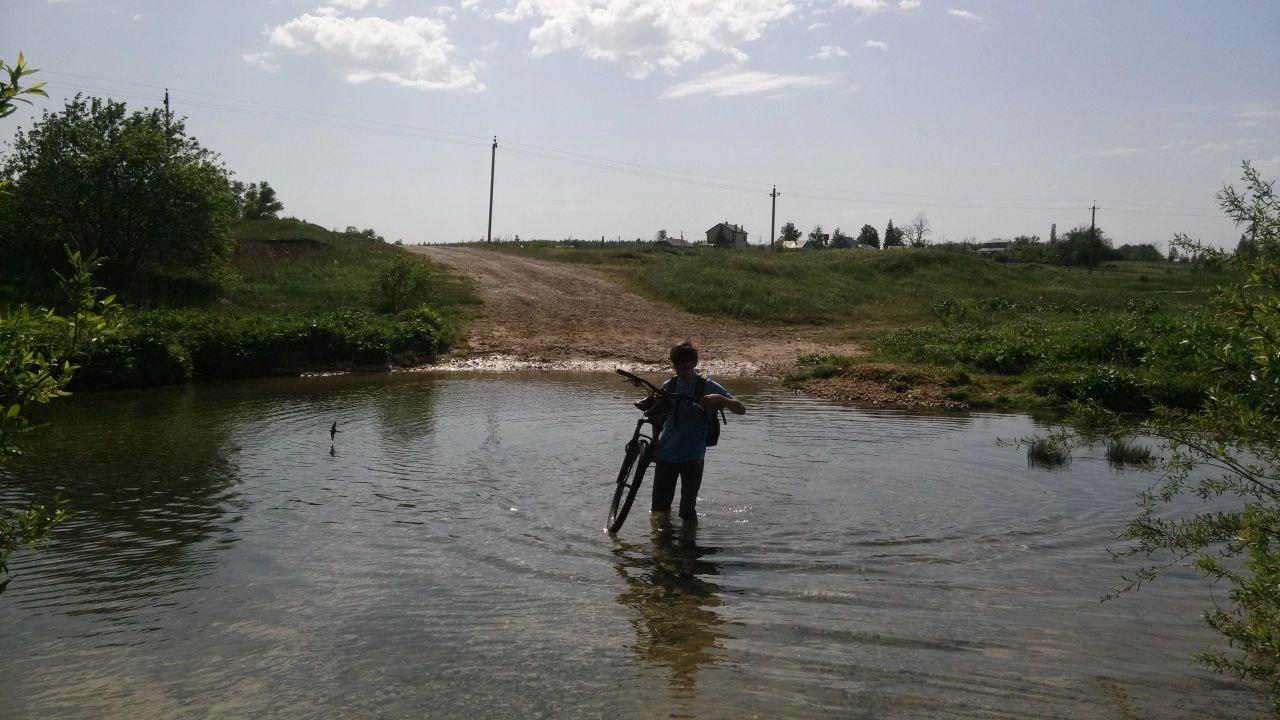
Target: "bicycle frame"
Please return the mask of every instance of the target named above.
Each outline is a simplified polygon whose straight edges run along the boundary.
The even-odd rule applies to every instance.
[[[622,468],[618,476],[606,530],[611,533],[616,533],[625,521],[647,469],[656,456],[658,440],[672,402],[688,402],[705,414],[705,409],[689,398],[668,393],[637,375],[618,369],[618,373],[635,386],[647,388],[648,394],[644,400],[636,402],[635,406],[644,413],[638,420],[632,438],[627,444]],[[646,423],[650,427],[646,435],[645,428]]]

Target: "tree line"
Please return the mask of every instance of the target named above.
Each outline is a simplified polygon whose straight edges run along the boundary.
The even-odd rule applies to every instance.
[[[819,249],[829,248],[840,249],[847,249],[861,246],[876,249],[907,246],[920,247],[928,245],[928,237],[931,232],[931,225],[926,213],[918,213],[906,226],[895,226],[892,218],[888,223],[882,237],[876,227],[866,223],[855,237],[847,234],[838,226],[827,234],[821,224],[816,224],[805,237],[793,221],[788,221],[782,225],[777,242],[781,247],[783,243],[799,244],[802,238],[806,239],[804,247]]]
[[[790,220],[783,225],[777,242],[799,245],[803,239],[803,247],[818,249],[828,248],[841,249],[860,247],[879,249],[894,247],[932,247],[961,251],[989,250],[999,262],[1031,262],[1057,265],[1091,267],[1107,262],[1120,261],[1175,262],[1198,261],[1214,262],[1214,256],[1203,253],[1196,254],[1171,248],[1168,257],[1152,243],[1123,244],[1117,247],[1103,229],[1078,226],[1059,236],[1056,224],[1051,226],[1047,242],[1034,234],[1017,236],[1011,239],[995,238],[985,243],[972,238],[953,241],[930,242],[931,223],[923,211],[905,226],[897,226],[890,220],[882,235],[870,224],[864,225],[855,237],[847,234],[838,226],[828,234],[819,223],[806,235]],[[1236,252],[1246,256],[1256,252],[1254,242],[1247,236],[1241,239]]]

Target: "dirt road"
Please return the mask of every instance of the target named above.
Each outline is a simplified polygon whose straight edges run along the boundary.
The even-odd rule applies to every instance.
[[[407,249],[451,267],[475,281],[485,304],[472,328],[467,355],[474,363],[488,358],[497,365],[511,361],[549,367],[604,369],[614,364],[661,369],[670,345],[688,339],[700,347],[705,371],[717,374],[781,376],[800,355],[818,352],[858,353],[858,347],[849,343],[832,345],[821,342],[822,329],[788,326],[770,327],[698,316],[642,298],[586,267],[531,259],[477,248],[446,246],[412,246]]]

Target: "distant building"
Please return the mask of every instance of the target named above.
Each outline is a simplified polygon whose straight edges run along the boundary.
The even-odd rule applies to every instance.
[[[1013,245],[1012,241],[999,240],[981,243],[977,248],[976,252],[981,255],[991,255],[999,253],[1007,252]]]
[[[690,244],[682,238],[668,236],[663,239],[655,241],[654,245],[669,247],[690,247]]]
[[[727,248],[747,248],[747,232],[741,226],[729,224],[725,221],[718,224],[706,231],[706,241],[708,245]]]

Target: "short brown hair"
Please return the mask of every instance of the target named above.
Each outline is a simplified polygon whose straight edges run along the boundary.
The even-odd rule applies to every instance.
[[[680,363],[686,360],[692,360],[696,366],[699,356],[698,351],[691,342],[686,341],[672,347],[670,351],[670,360],[673,365]]]

